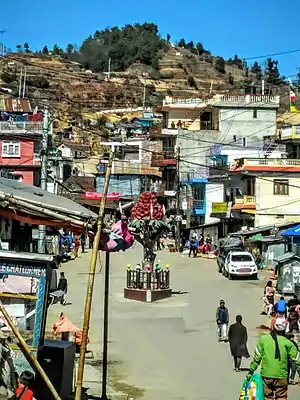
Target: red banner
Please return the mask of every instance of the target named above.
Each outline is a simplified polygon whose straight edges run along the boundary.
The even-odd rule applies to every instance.
[[[84,195],[85,199],[94,200],[100,200],[103,196],[103,194],[98,192],[85,192]],[[107,200],[112,200],[116,201],[120,200],[120,194],[116,192],[112,192],[107,194]]]

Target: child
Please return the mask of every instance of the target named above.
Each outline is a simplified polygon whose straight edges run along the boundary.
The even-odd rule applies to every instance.
[[[295,376],[297,371],[296,364],[293,360],[289,359],[289,370],[288,375],[289,383],[292,385],[296,384],[295,383]],[[293,344],[296,348],[298,352],[299,350],[297,343],[296,344],[294,334],[290,333],[287,333],[286,336]]]

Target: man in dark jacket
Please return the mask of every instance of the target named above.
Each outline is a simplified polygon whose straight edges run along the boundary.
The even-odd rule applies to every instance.
[[[227,329],[229,322],[229,313],[224,300],[220,300],[220,304],[216,312],[216,322],[218,326],[218,340],[219,342],[223,341],[227,341]]]
[[[64,292],[64,294],[61,298],[61,303],[62,305],[66,305],[66,296],[68,288],[68,283],[63,271],[60,274],[60,278],[58,284],[57,290]]]
[[[247,339],[248,341],[247,331],[246,327],[242,323],[242,316],[237,314],[236,319],[236,323],[230,325],[228,333],[228,339],[230,346],[231,354],[234,360],[234,370],[238,373],[240,370],[242,357],[249,358],[249,355],[247,347]]]

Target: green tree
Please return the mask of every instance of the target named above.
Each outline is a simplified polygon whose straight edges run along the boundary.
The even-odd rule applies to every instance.
[[[267,77],[267,82],[271,84],[276,84],[281,83],[280,75],[278,65],[278,61],[273,60],[270,58],[268,58],[267,61],[266,73]]]
[[[180,47],[185,48],[186,46],[185,39],[183,38],[181,38],[178,43],[178,47]]]
[[[167,41],[169,44],[171,37],[171,36],[168,32],[167,37]]]
[[[234,78],[232,74],[233,73],[229,73],[228,78],[228,82],[230,85],[234,85]]]
[[[223,74],[226,72],[225,69],[225,61],[223,57],[217,57],[216,61],[215,62],[215,67],[217,71]]]
[[[45,55],[49,54],[49,51],[47,45],[45,45],[42,50],[42,54],[47,54]]]
[[[24,49],[27,54],[29,51],[29,45],[26,41],[23,46]]]
[[[66,52],[69,56],[70,55],[72,54],[74,50],[74,46],[72,44],[68,44],[67,49],[66,47]]]
[[[256,78],[256,79],[260,81],[262,77],[262,69],[260,65],[259,65],[257,61],[255,61],[251,67],[251,73],[255,74]]]
[[[188,76],[188,82],[187,80],[188,86],[191,86],[189,87],[193,88],[197,90],[198,89],[197,84],[193,76],[191,75]]]
[[[60,55],[62,53],[62,49],[60,48],[59,47],[57,44],[54,44],[52,51],[52,53],[56,55]]]
[[[205,50],[202,44],[200,43],[202,42],[198,42],[196,45],[196,49],[198,53],[199,56],[203,54],[205,51]]]
[[[17,50],[18,53],[22,52],[22,45],[19,44],[16,46]]]

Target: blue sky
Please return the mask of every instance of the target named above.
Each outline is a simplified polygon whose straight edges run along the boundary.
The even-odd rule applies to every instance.
[[[14,0],[13,4],[6,0],[1,8],[1,16],[0,29],[8,30],[0,39],[8,47],[14,49],[18,43],[22,44],[27,41],[33,50],[40,49],[46,44],[51,47],[55,43],[64,48],[68,43],[80,44],[84,38],[98,30],[115,25],[121,26],[128,23],[151,21],[158,25],[162,36],[171,35],[171,41],[176,41],[183,37],[187,40],[200,41],[214,55],[220,55],[227,59],[237,53],[242,58],[280,52],[300,48],[300,31],[298,27],[296,16],[300,16],[300,2],[287,3],[280,0],[252,0],[248,2],[237,0],[217,0],[213,1],[193,0],[186,0],[175,5],[177,1],[165,0],[138,1],[134,0],[115,0],[111,1],[91,0],[61,0],[41,1],[37,3],[25,3],[21,0]],[[300,67],[300,52],[277,57],[281,73],[287,75],[297,74],[297,67]]]

